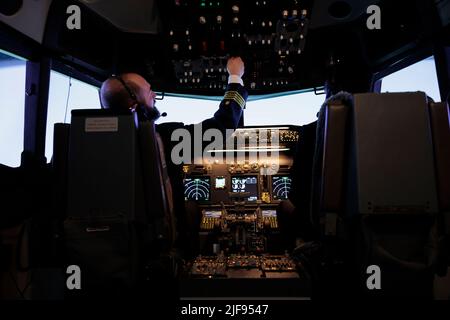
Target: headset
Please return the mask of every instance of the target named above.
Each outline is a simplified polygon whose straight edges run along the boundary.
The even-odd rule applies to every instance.
[[[121,76],[117,75],[112,75],[109,79],[114,79],[120,82],[121,84],[135,104],[137,106],[133,109],[137,114],[139,119],[143,120],[144,119],[152,121],[156,121],[158,119],[162,116],[163,117],[167,116],[167,113],[165,112],[161,114],[156,107],[151,108],[150,110],[138,102],[136,95],[130,87],[126,83]],[[155,98],[155,100],[164,100],[164,92],[161,98]],[[103,108],[103,104],[100,96],[100,101]]]

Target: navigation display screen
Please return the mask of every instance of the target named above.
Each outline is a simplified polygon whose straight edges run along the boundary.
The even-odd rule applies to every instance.
[[[209,201],[210,197],[210,177],[190,177],[184,179],[184,190],[185,200],[204,201]]]
[[[273,176],[272,179],[272,196],[274,200],[283,200],[288,199],[288,196],[291,188],[291,184],[292,180],[287,176]]]
[[[246,199],[249,201],[256,201],[258,198],[258,189],[257,176],[235,176],[230,179],[232,183],[231,188],[233,193],[243,193],[247,192],[250,193],[249,197]]]

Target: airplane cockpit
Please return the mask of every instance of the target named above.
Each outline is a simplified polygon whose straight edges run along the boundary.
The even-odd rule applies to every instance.
[[[450,299],[450,111],[450,1],[324,0],[128,0],[9,0],[0,2],[0,195],[0,300],[160,299],[177,301],[176,319],[208,312],[203,306],[238,300],[241,309],[233,309],[233,315],[263,314],[260,306],[288,300],[293,306],[303,300],[405,298]]]

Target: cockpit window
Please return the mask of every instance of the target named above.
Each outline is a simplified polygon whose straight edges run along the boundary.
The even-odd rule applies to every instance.
[[[432,98],[436,101],[441,101],[440,96],[434,56],[425,59],[412,65],[387,76],[382,79],[382,83],[381,92],[405,92],[422,91]]]
[[[255,126],[264,125],[304,125],[317,120],[317,114],[321,106],[325,99],[325,95],[317,95],[313,92],[305,92],[290,95],[286,95],[267,99],[261,99],[248,102],[245,112],[245,125]]]
[[[0,163],[8,166],[15,167],[20,166],[21,153],[23,149],[24,131],[25,88],[26,74],[26,61],[17,57],[14,57],[4,52],[0,51],[0,95],[1,99],[0,108]]]
[[[290,94],[259,96],[249,96],[244,113],[244,124],[247,126],[270,125],[302,125],[310,123],[317,119],[317,114],[321,106],[325,99],[325,95],[317,95],[313,92],[303,92]],[[168,116],[159,118],[158,123],[171,122],[182,122],[186,124],[195,124],[213,116],[214,112],[216,112],[222,97],[202,98],[167,96],[162,101],[158,101],[156,105],[161,113],[166,112]]]
[[[47,161],[50,161],[53,151],[53,127],[55,123],[70,123],[71,119],[71,111],[77,109],[99,109],[100,107],[98,88],[62,74],[55,71],[51,71],[50,80],[47,121],[46,140],[46,148],[45,152]]]
[[[157,101],[156,106],[160,111],[161,113],[166,112],[168,116],[159,118],[157,123],[174,122],[182,122],[185,124],[197,124],[208,118],[211,118],[217,110],[222,97],[213,98],[209,99],[191,98],[171,96],[166,96],[163,100]]]

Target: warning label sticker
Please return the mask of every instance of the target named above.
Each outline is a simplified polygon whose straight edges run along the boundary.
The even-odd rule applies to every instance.
[[[110,117],[106,118],[86,118],[85,123],[85,132],[117,132],[118,130],[118,118],[116,117]]]

